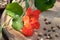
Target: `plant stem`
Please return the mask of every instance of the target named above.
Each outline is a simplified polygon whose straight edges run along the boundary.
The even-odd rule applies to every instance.
[[[26,0],[26,10],[29,6],[28,0]]]

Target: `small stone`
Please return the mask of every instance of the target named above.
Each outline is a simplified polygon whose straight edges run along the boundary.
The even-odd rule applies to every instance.
[[[55,32],[55,30],[52,30],[52,32]]]
[[[52,38],[50,34],[47,35],[51,38],[48,39],[52,39]]]
[[[51,32],[51,30],[48,30],[48,32]]]
[[[56,33],[55,37],[59,37]]]
[[[45,23],[47,26],[49,24],[47,20]]]
[[[51,27],[52,30],[54,27]]]
[[[49,33],[48,36],[51,36]]]
[[[43,36],[41,35],[37,35],[41,37]]]
[[[46,32],[44,35],[45,36],[47,36]]]
[[[50,36],[47,36],[46,39],[50,39]]]
[[[41,37],[42,37],[42,35],[38,33],[38,36]]]
[[[39,40],[38,38],[37,40]]]
[[[37,37],[37,40],[40,40],[40,37]]]
[[[39,40],[38,38],[37,40]]]
[[[45,28],[43,28],[43,30],[48,30]]]
[[[42,37],[40,40],[44,40]]]
[[[60,29],[60,26],[57,25],[57,28]]]
[[[51,22],[48,22],[48,24],[51,24]]]
[[[52,39],[51,35],[50,38],[51,39]]]
[[[47,36],[46,40],[47,39],[52,39],[52,37],[51,36]]]
[[[47,25],[52,23],[48,21],[45,21],[46,26]]]
[[[47,21],[46,17],[44,20],[45,21]]]

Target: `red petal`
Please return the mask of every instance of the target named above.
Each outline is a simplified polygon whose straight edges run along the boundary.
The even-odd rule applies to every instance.
[[[30,16],[29,15],[31,14],[32,10],[31,8],[28,8],[26,12],[26,15]]]
[[[29,16],[25,15],[24,17],[23,15],[22,21],[24,22],[28,22],[29,24]]]
[[[35,16],[37,16],[41,13],[40,10],[34,10],[31,14]]]
[[[33,23],[38,21],[39,20],[34,17],[31,17],[30,19],[30,23]]]
[[[22,33],[26,36],[32,36],[33,34],[33,29],[32,28],[24,27],[23,26]]]
[[[32,28],[35,29],[39,29],[40,25],[40,23],[38,22],[34,22],[36,23],[31,23]]]
[[[40,25],[40,23],[38,22],[36,23],[35,24],[35,29],[39,29]]]

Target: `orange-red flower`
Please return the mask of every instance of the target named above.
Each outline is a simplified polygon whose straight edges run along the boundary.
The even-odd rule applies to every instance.
[[[30,18],[33,17],[37,19],[39,18],[39,14],[41,13],[40,10],[34,10],[34,11],[30,8],[28,8],[26,12],[26,16],[27,14]]]
[[[39,29],[40,25],[40,24],[37,19],[33,18],[29,19],[32,21],[30,21],[30,25],[31,25],[33,29]]]
[[[26,10],[26,14],[23,16],[22,21],[24,22],[24,26],[22,30],[22,33],[27,36],[29,36],[33,35],[33,31],[35,30],[32,29],[39,29],[40,25],[40,23],[38,21],[39,16],[40,12],[39,10],[34,10],[34,11],[30,8],[29,8]]]
[[[23,27],[21,32],[26,36],[32,36],[33,34],[33,29],[31,27],[27,27],[25,26]]]

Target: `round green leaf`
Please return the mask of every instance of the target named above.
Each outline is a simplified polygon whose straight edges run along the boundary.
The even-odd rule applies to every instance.
[[[21,16],[23,13],[23,8],[18,4],[20,3],[14,2],[9,4],[8,4],[6,8],[6,11],[9,16],[13,17],[17,15]]]
[[[43,11],[45,11],[53,7],[55,2],[57,1],[55,0],[35,0],[34,4],[35,2],[35,7],[40,10]]]
[[[20,31],[23,27],[23,23],[20,17],[18,16],[17,16],[13,18],[12,22],[12,26],[15,30]]]

